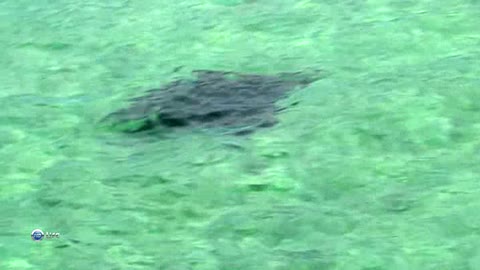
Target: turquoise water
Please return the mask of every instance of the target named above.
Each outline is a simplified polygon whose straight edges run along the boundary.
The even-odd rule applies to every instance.
[[[2,176],[0,188],[0,269],[169,269],[230,270],[267,269],[283,270],[326,269],[352,270],[407,269],[480,269],[480,166],[480,2],[475,0],[449,1],[348,1],[292,0],[92,1],[0,0],[0,172]],[[127,105],[126,100],[196,69],[230,70],[266,74],[320,67],[325,78],[281,102],[300,104],[278,116],[281,124],[245,139],[200,132],[178,132],[155,138],[123,135],[97,124],[107,114]],[[60,233],[60,238],[33,242],[29,235],[34,228]],[[183,65],[179,75],[171,72]]]

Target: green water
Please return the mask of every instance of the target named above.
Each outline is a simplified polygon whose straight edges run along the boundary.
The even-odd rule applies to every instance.
[[[0,270],[48,269],[289,270],[323,269],[354,270],[456,270],[480,270],[480,2],[476,0],[411,1],[363,0],[190,0],[46,1],[0,0],[0,190]],[[127,136],[99,126],[98,121],[112,111],[127,105],[126,100],[194,69],[210,69],[267,74],[321,67],[325,78],[281,102],[300,104],[278,116],[281,124],[245,139],[200,132],[178,132],[155,138]],[[60,233],[60,238],[33,242],[29,236],[34,228]],[[178,74],[172,73],[179,65],[184,67]]]

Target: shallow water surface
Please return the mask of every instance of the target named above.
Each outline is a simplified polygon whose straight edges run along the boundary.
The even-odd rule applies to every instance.
[[[243,269],[345,269],[480,269],[479,200],[480,90],[480,3],[476,1],[346,1],[291,0],[93,1],[36,1],[8,0],[0,2],[0,172],[2,176],[0,184],[0,269]],[[100,118],[127,105],[127,100],[198,69],[221,70],[260,74],[294,71],[315,67],[325,71],[326,77],[280,101],[278,105],[298,104],[280,112],[277,125],[244,138],[217,135],[211,132],[175,131],[155,136],[126,135],[99,125]],[[28,234],[34,229],[60,233],[60,238],[33,242]]]

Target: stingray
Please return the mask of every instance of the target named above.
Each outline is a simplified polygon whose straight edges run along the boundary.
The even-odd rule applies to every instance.
[[[120,125],[123,131],[132,132],[141,132],[162,129],[190,128],[222,130],[232,134],[241,135],[249,134],[259,129],[274,126],[278,121],[274,114],[286,108],[277,106],[278,101],[284,98],[293,90],[304,88],[319,79],[319,70],[301,72],[283,73],[272,75],[246,74],[234,72],[205,70],[195,70],[193,74],[193,79],[178,79],[157,89],[148,90],[143,96],[132,99],[130,106],[110,114],[107,118]]]

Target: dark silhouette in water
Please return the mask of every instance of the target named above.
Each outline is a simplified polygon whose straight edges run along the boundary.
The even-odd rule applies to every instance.
[[[133,99],[132,105],[128,108],[117,111],[109,116],[115,123],[134,123],[124,130],[130,132],[137,132],[156,129],[161,126],[169,128],[221,128],[238,135],[250,133],[259,128],[271,127],[277,123],[274,113],[282,109],[275,106],[276,102],[286,96],[288,92],[297,88],[303,88],[319,79],[318,71],[310,72],[282,73],[274,75],[265,75],[243,74],[232,72],[198,70],[193,72],[197,80],[184,79],[175,81],[157,89],[150,90],[146,95]]]

